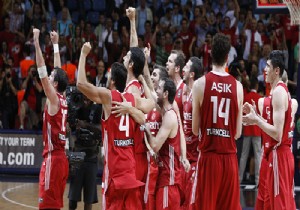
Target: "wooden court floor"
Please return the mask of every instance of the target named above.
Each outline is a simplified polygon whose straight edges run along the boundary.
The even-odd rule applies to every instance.
[[[38,183],[13,182],[5,182],[1,181],[0,184],[0,190],[1,194],[0,201],[0,210],[23,210],[38,209]],[[101,185],[97,185],[98,191],[98,197],[99,201],[97,204],[93,204],[93,210],[101,210],[101,195],[100,197],[101,189]],[[67,184],[66,189],[64,195],[64,208],[61,210],[68,210],[68,198],[69,184]],[[79,202],[77,209],[79,210],[83,210],[83,202]]]

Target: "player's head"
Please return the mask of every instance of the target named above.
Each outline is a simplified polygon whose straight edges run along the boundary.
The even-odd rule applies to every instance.
[[[271,83],[277,79],[278,77],[281,78],[284,70],[284,56],[282,52],[282,51],[277,50],[273,50],[270,54],[265,68],[266,82]]]
[[[139,75],[142,74],[145,63],[145,57],[144,53],[140,48],[136,47],[131,47],[129,51],[127,52],[126,56],[123,57],[124,62],[123,62],[125,67],[130,71],[132,71],[134,76],[135,76],[137,79]]]
[[[58,67],[55,67],[51,73],[49,77],[49,80],[50,82],[54,87],[57,91],[57,92],[62,93],[65,91],[68,84],[68,78],[66,72],[62,69]]]
[[[274,50],[270,53],[269,57],[269,61],[270,60],[273,67],[274,68],[279,68],[279,76],[281,77],[285,69],[284,55],[282,51],[278,50]]]
[[[218,33],[213,37],[211,53],[212,60],[212,64],[216,66],[224,66],[227,62],[228,56],[231,46],[230,40],[226,35],[219,33]]]
[[[163,103],[168,103],[173,104],[176,92],[176,87],[174,81],[169,78],[162,78],[164,79],[160,80],[158,87],[156,91],[158,98],[157,102],[161,107],[165,104]]]
[[[126,85],[127,73],[125,66],[123,64],[116,62],[112,64],[111,69],[110,76],[109,80],[110,80],[108,84],[109,84],[109,89],[114,89],[114,88],[118,90],[119,92],[123,92],[125,88]]]
[[[167,78],[168,76],[168,74],[166,68],[162,66],[155,64],[153,68],[152,74],[151,75],[151,79],[155,90],[158,86],[159,81],[163,78]]]
[[[191,57],[184,67],[183,70],[183,81],[187,84],[189,83],[189,79],[196,80],[203,75],[203,69],[201,61],[198,57]]]
[[[182,70],[185,64],[185,57],[184,53],[180,50],[172,50],[170,55],[166,64],[166,67],[169,77],[174,80],[176,74],[180,76],[180,78],[182,74]]]

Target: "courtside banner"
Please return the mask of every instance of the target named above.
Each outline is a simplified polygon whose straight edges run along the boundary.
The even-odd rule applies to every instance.
[[[14,134],[8,133],[0,133],[0,171],[4,171],[14,169],[39,169],[41,165],[42,161],[42,154],[43,146],[42,135],[38,134],[26,134],[18,133]]]

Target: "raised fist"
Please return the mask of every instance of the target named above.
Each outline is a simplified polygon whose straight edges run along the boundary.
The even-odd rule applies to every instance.
[[[39,41],[39,38],[40,30],[36,28],[33,28],[33,37],[34,41]]]
[[[131,7],[130,6],[127,10],[126,8],[126,14],[130,21],[131,20],[135,20],[135,11],[136,13],[135,8]]]
[[[90,42],[85,42],[82,47],[81,52],[83,55],[87,56],[91,50],[91,46]]]
[[[59,38],[59,36],[57,32],[56,31],[52,31],[50,33],[50,37],[53,45],[54,44],[58,44]]]

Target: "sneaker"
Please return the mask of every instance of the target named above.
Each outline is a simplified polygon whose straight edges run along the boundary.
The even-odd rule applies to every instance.
[[[24,126],[22,125],[21,124],[19,130],[24,130]]]

